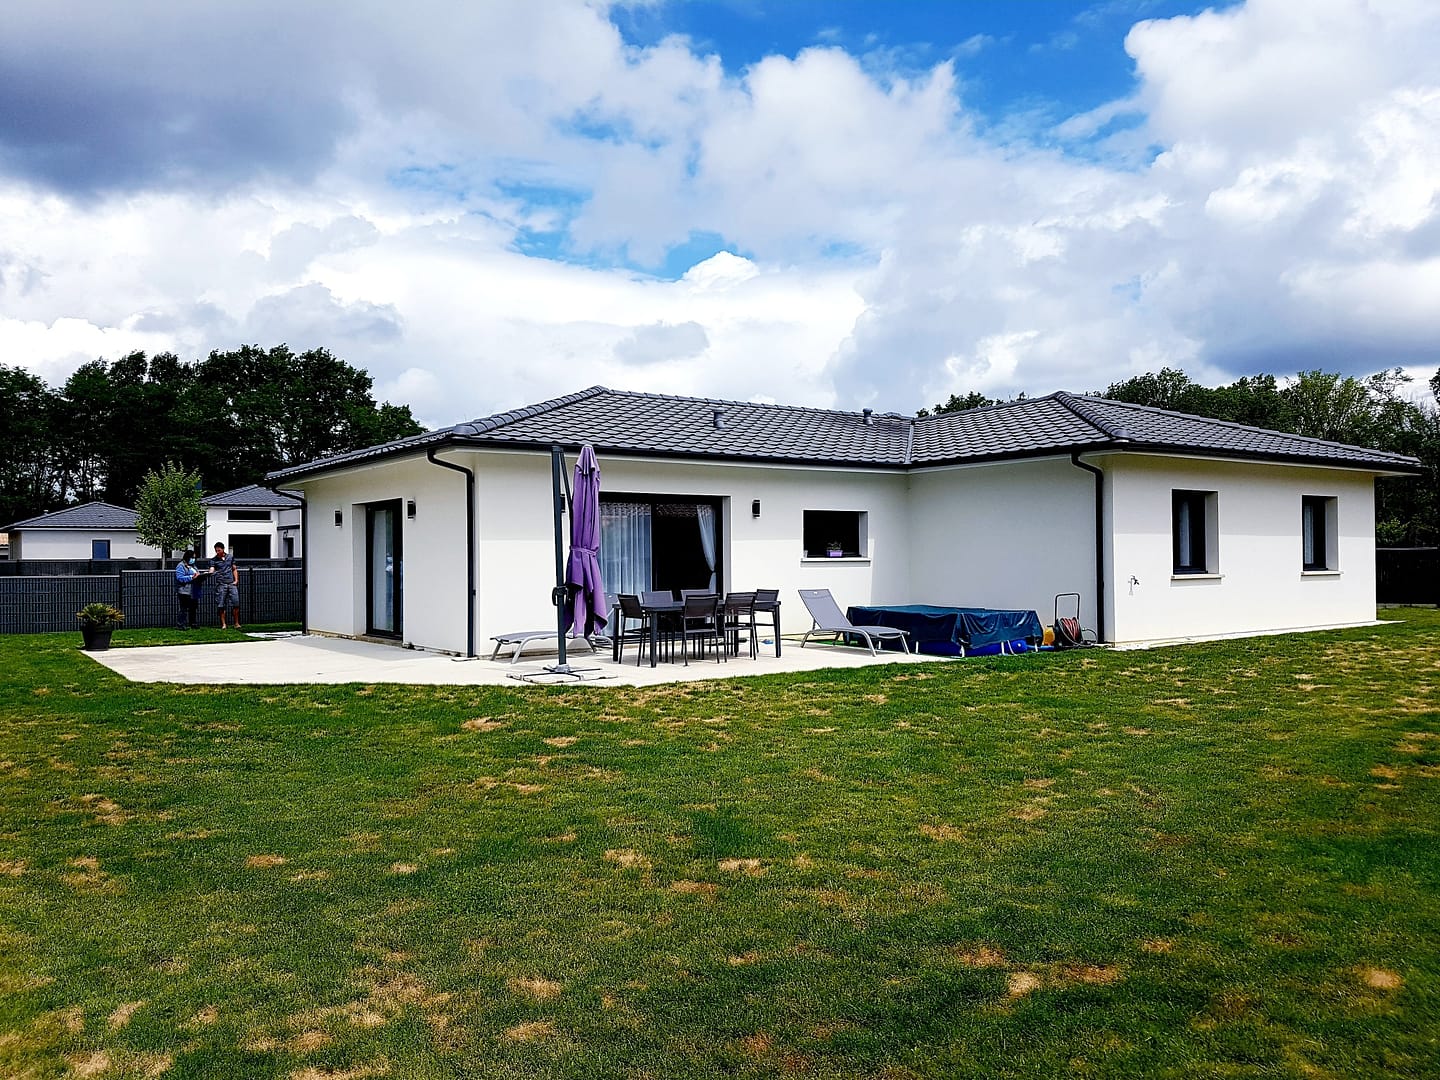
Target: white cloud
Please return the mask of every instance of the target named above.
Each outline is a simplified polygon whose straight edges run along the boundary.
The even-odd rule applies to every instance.
[[[28,103],[0,114],[0,357],[58,381],[82,361],[139,348],[196,356],[245,342],[323,345],[372,372],[378,389],[441,425],[591,385],[852,407],[913,408],[974,388],[994,394],[1092,388],[1165,363],[1217,381],[1268,367],[1426,365],[1440,332],[1440,9],[1430,0],[1255,0],[1217,12],[1137,24],[1125,40],[1138,74],[1133,92],[1056,127],[1063,151],[997,133],[968,113],[957,91],[969,58],[1000,46],[978,36],[917,77],[832,46],[765,58],[735,76],[680,37],[641,50],[625,45],[600,2],[300,6],[279,3],[96,6],[82,23],[41,0],[16,0],[0,40],[0,98]],[[699,235],[725,247],[671,282],[636,271]],[[1139,124],[1106,140],[1115,120]]]

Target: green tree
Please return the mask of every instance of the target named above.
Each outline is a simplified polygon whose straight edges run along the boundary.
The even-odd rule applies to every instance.
[[[990,398],[977,391],[971,391],[962,397],[953,393],[945,403],[937,403],[932,410],[923,408],[917,411],[917,417],[924,417],[1000,404],[1000,400]]]
[[[206,516],[200,501],[199,472],[187,472],[174,462],[166,462],[160,469],[148,471],[142,479],[136,501],[138,537],[143,543],[160,547],[165,558],[170,558],[173,550],[186,548],[204,529]]]
[[[0,365],[0,526],[63,506],[55,465],[53,424],[56,413],[55,396],[39,378],[19,368]]]

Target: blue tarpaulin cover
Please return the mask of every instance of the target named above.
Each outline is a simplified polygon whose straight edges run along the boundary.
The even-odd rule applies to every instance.
[[[892,607],[854,606],[847,609],[847,616],[854,625],[880,625],[908,631],[912,644],[918,651],[935,655],[961,655],[964,648],[973,648],[1022,639],[1041,639],[1043,628],[1035,611],[950,607],[923,605],[901,605]]]

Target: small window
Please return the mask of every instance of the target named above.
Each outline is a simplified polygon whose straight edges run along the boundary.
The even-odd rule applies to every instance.
[[[856,558],[866,556],[868,543],[867,530],[867,513],[863,511],[836,511],[804,510],[803,515],[803,548],[805,558],[843,557]]]
[[[230,509],[227,516],[229,521],[270,521],[272,515],[270,510],[242,509]]]
[[[92,539],[91,544],[91,559],[98,560],[107,560],[111,558],[111,541],[108,539]]]
[[[1215,492],[1175,490],[1172,494],[1173,571],[1177,575],[1214,573],[1218,570],[1215,522]]]
[[[1325,571],[1338,569],[1338,545],[1336,541],[1336,519],[1337,501],[1334,497],[1316,496],[1302,496],[1301,532],[1302,536],[1302,569],[1306,571]]]

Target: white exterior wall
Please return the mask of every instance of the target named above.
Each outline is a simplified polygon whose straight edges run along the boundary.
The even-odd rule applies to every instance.
[[[161,549],[140,543],[136,530],[28,529],[11,532],[11,560],[58,560],[91,559],[91,540],[110,540],[111,559],[161,559]]]
[[[1116,455],[1106,460],[1113,541],[1111,556],[1111,639],[1120,643],[1363,623],[1375,618],[1374,485],[1371,475],[1297,466]],[[1217,576],[1173,575],[1172,490],[1215,490],[1218,527]],[[1301,496],[1330,496],[1337,499],[1338,572],[1302,572]]]
[[[382,463],[293,485],[304,492],[308,505],[306,545],[308,628],[352,637],[366,633],[367,569],[366,562],[365,507],[368,503],[401,500],[400,526],[402,550],[402,640],[420,647],[464,652],[466,636],[465,493],[463,476],[417,457]],[[405,517],[404,502],[416,501],[416,519]],[[342,526],[332,524],[336,509],[342,511]]]
[[[780,588],[783,630],[795,633],[812,625],[794,590],[801,588],[830,588],[840,605],[901,602],[909,593],[909,532],[905,476],[894,473],[627,459],[607,456],[601,459],[602,493],[616,498],[629,494],[690,496],[721,499],[722,591]],[[556,616],[549,599],[555,578],[550,459],[547,453],[490,453],[467,455],[477,466],[478,542],[479,546],[477,650],[484,648],[493,633],[552,626]],[[868,557],[853,559],[804,559],[802,547],[803,510],[861,510],[867,513]],[[753,500],[761,500],[761,517],[752,517]],[[566,456],[573,477],[574,454]]]
[[[1064,458],[950,468],[911,474],[909,495],[912,578],[905,603],[1034,610],[1046,626],[1053,621],[1056,593],[1079,592],[1082,598],[1081,621],[1084,627],[1096,626],[1094,477]],[[1073,614],[1072,601],[1066,600],[1060,614]]]
[[[1033,609],[1049,624],[1056,593],[1082,593],[1081,624],[1095,628],[1094,477],[1061,457],[910,473],[606,457],[601,458],[602,492],[611,495],[671,495],[719,499],[724,590],[780,588],[785,633],[800,632],[811,625],[795,589],[829,587],[840,605],[917,603]],[[1086,457],[1106,471],[1106,641],[1130,642],[1361,623],[1374,618],[1373,478],[1369,474],[1292,466],[1126,455]],[[415,499],[418,517],[400,520],[403,538],[403,639],[418,646],[463,653],[466,645],[465,489],[463,476],[415,456],[301,482],[309,505],[307,547],[308,625],[315,630],[355,636],[366,632],[365,503]],[[549,453],[449,450],[440,456],[476,472],[476,651],[487,656],[492,634],[549,627],[556,621],[549,597],[556,576]],[[1219,576],[1205,579],[1172,575],[1171,490],[1218,491]],[[868,551],[859,559],[806,559],[801,546],[806,509],[866,511]],[[1302,574],[1299,503],[1303,494],[1337,498],[1339,573]]]

